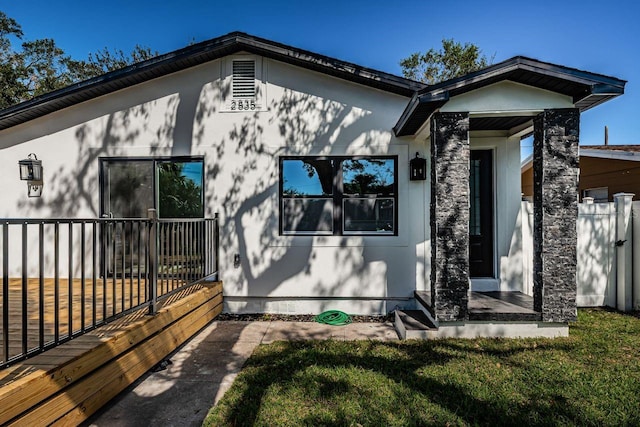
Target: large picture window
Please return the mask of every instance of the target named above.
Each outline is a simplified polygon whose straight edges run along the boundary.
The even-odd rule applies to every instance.
[[[382,156],[360,157],[334,156],[330,157],[280,157],[280,185],[281,205],[280,230],[282,234],[347,235],[352,234],[397,235],[397,157]]]

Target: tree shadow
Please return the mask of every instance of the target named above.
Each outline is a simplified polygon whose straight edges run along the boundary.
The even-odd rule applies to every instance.
[[[542,393],[538,383],[529,388],[513,390],[512,395],[496,394],[491,397],[481,397],[477,392],[478,384],[468,388],[458,380],[450,381],[443,375],[435,375],[429,369],[437,366],[441,373],[456,367],[469,353],[499,361],[497,369],[525,369],[519,361],[526,352],[529,360],[544,358],[549,351],[560,351],[569,356],[574,347],[570,342],[522,340],[515,345],[511,342],[485,340],[486,347],[474,347],[476,340],[449,340],[427,341],[398,343],[374,341],[360,342],[356,351],[342,349],[337,341],[279,342],[267,348],[260,348],[247,362],[239,380],[242,385],[217,410],[222,417],[216,419],[235,425],[254,425],[265,405],[272,404],[266,398],[267,390],[279,390],[283,396],[293,393],[302,395],[311,402],[323,402],[331,413],[330,417],[322,408],[303,412],[307,415],[299,421],[305,425],[351,425],[356,421],[363,425],[440,425],[454,423],[477,425],[547,425],[552,418],[569,424],[598,423],[598,418],[591,418],[570,395],[564,392],[570,385],[566,375],[544,379],[546,392]],[[383,397],[365,386],[361,388],[353,378],[349,381],[340,378],[348,371],[367,372],[389,385],[397,394]],[[349,400],[351,406],[334,404],[344,399]],[[296,410],[282,410],[295,417]],[[388,357],[388,353],[394,353],[392,364]]]
[[[599,350],[596,357],[610,357],[625,349],[600,345],[611,341],[605,322],[609,314],[605,309],[581,313],[581,321],[571,327],[581,329],[582,338],[576,337],[553,339],[449,339],[430,341],[378,341],[369,336],[364,340],[346,343],[328,338],[327,329],[315,323],[299,323],[299,328],[283,328],[279,334],[266,334],[268,322],[215,322],[182,346],[184,354],[175,353],[169,356],[173,362],[166,370],[146,374],[158,378],[157,387],[131,388],[90,420],[106,420],[124,425],[161,422],[185,425],[199,425],[227,377],[242,370],[234,385],[216,407],[214,419],[224,425],[254,425],[263,423],[263,411],[290,423],[309,425],[440,425],[448,424],[477,425],[547,425],[554,420],[559,424],[584,425],[600,425],[607,420],[621,419],[631,406],[627,405],[611,419],[603,412],[597,396],[582,396],[580,386],[591,391],[593,368],[590,350],[595,347]],[[633,336],[639,325],[629,316],[619,325],[621,335]],[[299,408],[282,406],[282,402],[309,402]],[[261,342],[270,342],[267,335],[278,341],[252,349]],[[634,361],[623,364],[628,369],[635,369]],[[594,387],[607,389],[606,384],[596,383]],[[633,414],[628,414],[631,424],[635,418]],[[583,398],[592,406],[587,410]]]
[[[222,84],[222,88],[208,88],[205,92],[195,118],[194,148],[212,150],[218,157],[207,165],[207,179],[217,181],[216,187],[207,193],[207,205],[221,208],[221,245],[224,265],[232,266],[235,253],[240,256],[239,268],[222,271],[225,285],[234,295],[252,297],[270,297],[285,283],[293,279],[303,279],[310,285],[302,295],[335,297],[346,279],[367,280],[366,271],[375,263],[393,264],[382,250],[362,249],[362,239],[346,237],[300,237],[282,236],[279,232],[279,181],[278,157],[282,155],[341,155],[351,152],[363,155],[387,153],[388,148],[382,148],[380,135],[388,132],[380,122],[379,114],[356,106],[349,97],[325,87],[331,96],[316,88],[304,86],[305,91],[289,88],[295,83],[285,82],[280,94],[273,97],[268,106],[268,121],[264,119],[265,111],[242,114],[230,113],[225,116],[227,130],[222,136],[210,133],[206,123],[220,119],[215,106],[219,100],[207,91],[228,93],[228,84]],[[344,274],[320,278],[314,269],[320,259],[326,260],[329,251],[335,270],[345,270]],[[417,268],[408,264],[397,269],[406,273]],[[379,295],[394,294],[394,289]],[[366,290],[355,297],[366,296]],[[272,84],[279,84],[276,77]],[[386,279],[391,278],[385,270]],[[295,296],[289,293],[282,296]]]

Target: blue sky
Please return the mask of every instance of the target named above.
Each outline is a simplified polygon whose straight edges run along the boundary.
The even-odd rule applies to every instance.
[[[640,92],[637,88],[640,83],[640,5],[633,1],[511,1],[332,1],[205,1],[189,0],[175,1],[113,0],[106,2],[74,1],[6,0],[1,3],[0,9],[22,25],[26,39],[50,37],[75,58],[84,58],[90,52],[106,47],[129,51],[138,43],[163,53],[186,46],[190,41],[202,41],[237,30],[394,74],[402,74],[398,62],[411,53],[439,46],[443,38],[475,43],[496,62],[520,55],[628,80],[625,95],[584,113],[581,122],[581,145],[603,144],[604,125],[608,125],[610,144],[640,144]]]

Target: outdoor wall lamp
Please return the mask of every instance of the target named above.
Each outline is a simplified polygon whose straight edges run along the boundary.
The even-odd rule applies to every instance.
[[[27,158],[19,161],[20,175],[20,180],[33,181],[42,181],[42,165],[41,161],[37,159],[37,157],[34,153],[30,153]]]
[[[410,181],[419,180],[426,180],[426,159],[419,157],[419,153],[417,151],[414,159],[410,160]]]
[[[43,181],[43,172],[42,163],[34,153],[30,153],[27,158],[19,161],[20,179],[27,181],[28,197],[39,197],[42,195]]]

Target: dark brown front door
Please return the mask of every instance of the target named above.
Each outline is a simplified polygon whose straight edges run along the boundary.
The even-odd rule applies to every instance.
[[[494,277],[493,222],[493,171],[492,150],[472,150],[470,161],[470,216],[469,227],[470,231],[469,248],[470,277]]]

